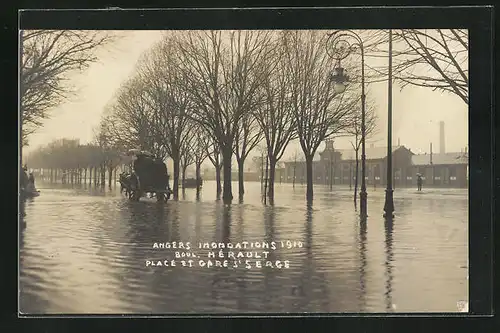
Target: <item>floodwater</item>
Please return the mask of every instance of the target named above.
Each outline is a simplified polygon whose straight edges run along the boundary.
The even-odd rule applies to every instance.
[[[139,202],[128,201],[117,189],[63,188],[49,188],[40,183],[41,195],[25,203],[20,230],[20,312],[26,314],[75,314],[274,313],[405,312],[457,312],[457,302],[468,300],[468,208],[467,189],[424,189],[420,194],[414,189],[395,189],[396,217],[392,223],[387,223],[382,216],[384,200],[384,188],[368,188],[368,217],[366,223],[360,222],[352,201],[352,191],[347,187],[315,186],[315,198],[311,208],[306,205],[304,185],[276,184],[274,207],[261,203],[259,183],[247,182],[244,202],[239,204],[237,194],[232,205],[227,206],[215,200],[215,182],[206,182],[198,200],[194,189],[187,189],[179,201],[169,201],[162,205],[151,199],[144,198]],[[229,267],[216,267],[215,261],[224,262],[219,258],[208,258],[208,249],[198,249],[198,243],[222,243],[254,242],[270,244],[274,241],[277,249],[221,249],[226,259],[232,250],[236,259],[229,258]],[[190,242],[191,250],[182,249],[152,248],[154,243]],[[238,251],[243,251],[260,254],[262,258],[237,258]],[[189,268],[189,258],[175,258],[175,251],[196,255]],[[168,266],[147,266],[146,261],[164,264]],[[239,267],[233,268],[233,262],[239,260]],[[233,183],[233,191],[237,192],[237,183]],[[249,260],[251,268],[246,267],[245,260]],[[269,252],[265,260],[262,250]],[[170,266],[171,260],[175,260],[176,266]],[[209,260],[215,265],[206,267]],[[259,260],[263,267],[256,267]]]

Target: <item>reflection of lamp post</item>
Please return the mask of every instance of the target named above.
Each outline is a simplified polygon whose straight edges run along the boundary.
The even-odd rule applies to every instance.
[[[388,139],[387,156],[387,184],[385,196],[384,212],[384,217],[393,217],[394,215],[393,189],[392,186],[392,30],[389,30],[389,62],[388,95]]]
[[[362,177],[360,197],[360,216],[364,219],[367,215],[367,208],[366,175],[366,159],[365,144],[366,138],[365,115],[365,88],[364,65],[364,51],[363,42],[358,34],[351,30],[339,30],[329,35],[327,44],[331,44],[333,46],[326,48],[332,58],[337,60],[337,66],[332,72],[331,79],[334,83],[334,92],[341,93],[345,91],[346,82],[350,79],[344,74],[344,70],[340,65],[340,61],[346,57],[355,50],[355,46],[359,47],[361,55],[361,101],[362,105],[361,124],[362,165]],[[348,41],[346,40],[349,38],[355,42],[352,46]]]
[[[386,289],[385,293],[386,305],[386,310],[389,312],[394,310],[394,307],[392,303],[392,297],[393,277],[392,271],[393,251],[393,219],[385,219],[385,251],[386,257],[385,261],[386,275]]]

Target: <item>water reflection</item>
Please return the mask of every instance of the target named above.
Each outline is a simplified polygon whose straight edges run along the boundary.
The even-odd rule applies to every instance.
[[[359,226],[359,243],[358,241],[360,261],[359,272],[360,292],[361,308],[364,309],[366,308],[366,292],[367,294],[366,285],[367,258],[367,218],[361,219],[360,217]]]
[[[294,293],[299,296],[299,302],[296,311],[300,311],[297,309],[304,309],[308,310],[309,301],[311,293],[312,292],[310,288],[311,284],[307,282],[312,280],[314,267],[313,264],[314,259],[313,256],[313,236],[312,238],[313,230],[313,208],[312,201],[308,201],[306,205],[305,221],[304,230],[304,235],[303,237],[304,241],[305,255],[303,259],[302,274],[300,284],[293,288],[298,288]]]
[[[392,312],[396,303],[398,311],[456,311],[455,299],[467,299],[466,271],[462,267],[467,264],[467,200],[464,196],[439,192],[418,195],[400,190],[395,198],[398,227],[394,230],[394,221],[383,220],[383,190],[372,193],[369,199],[369,219],[360,221],[352,206],[352,192],[346,189],[315,191],[315,201],[305,204],[305,186],[277,185],[275,193],[279,201],[265,205],[261,200],[259,183],[246,185],[245,201],[228,205],[216,200],[215,184],[207,181],[200,192],[190,189],[183,191],[186,199],[159,204],[153,199],[145,199],[138,202],[129,201],[115,192],[84,189],[44,189],[41,196],[20,205],[20,225],[24,219],[28,227],[20,229],[21,310],[31,313],[175,313],[344,312]],[[247,269],[244,265],[237,269],[218,267],[185,267],[178,263],[176,267],[146,265],[147,261],[176,259],[175,249],[153,249],[153,243],[190,242],[198,257],[194,261],[207,260],[207,250],[196,249],[198,242],[236,243],[241,242],[279,242],[287,240],[302,242],[302,247],[277,249],[269,252],[267,260],[273,263],[287,260],[291,264],[287,270],[267,267]],[[230,249],[222,248],[222,254],[225,259]],[[446,257],[446,262],[442,262],[436,252]]]
[[[394,220],[391,216],[385,219],[384,227],[385,233],[385,250],[386,258],[385,262],[386,272],[386,283],[385,285],[386,289],[385,293],[386,303],[386,312],[393,312],[392,292],[393,272],[392,273],[393,249],[393,232]]]

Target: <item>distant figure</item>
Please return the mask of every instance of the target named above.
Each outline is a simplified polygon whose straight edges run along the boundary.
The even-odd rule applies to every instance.
[[[34,187],[32,188],[35,188],[35,181],[33,173],[30,173],[29,176],[28,180],[29,184],[30,184]]]
[[[422,186],[423,180],[422,175],[417,175],[417,187],[418,191],[421,191],[422,190]]]
[[[22,189],[26,189],[27,185],[28,187],[29,179],[27,173],[27,166],[25,165],[21,171],[20,176],[20,178],[21,184],[20,184]]]

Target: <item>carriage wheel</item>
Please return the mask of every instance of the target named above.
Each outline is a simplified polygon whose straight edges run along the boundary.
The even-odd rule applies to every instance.
[[[165,193],[156,193],[157,201],[158,202],[162,202],[166,201],[167,198]]]
[[[139,201],[141,195],[139,190],[133,190],[131,194],[131,199],[134,201]]]

